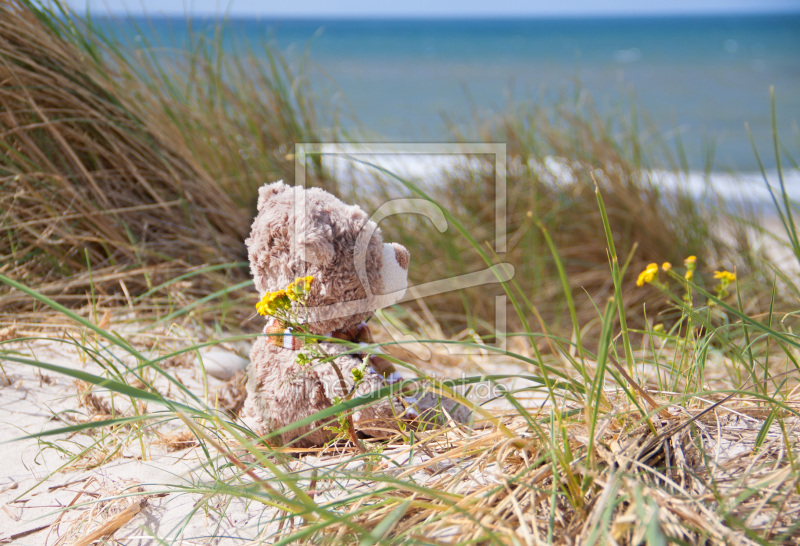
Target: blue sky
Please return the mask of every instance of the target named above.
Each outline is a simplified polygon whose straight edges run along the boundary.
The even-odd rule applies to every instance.
[[[67,0],[67,4],[82,13],[88,5],[94,14],[113,13],[184,14],[218,14],[226,12],[232,15],[297,16],[502,16],[521,15],[525,16],[586,15],[735,13],[750,12],[800,11],[800,0],[608,0],[604,1],[576,0],[547,1],[481,0],[409,0],[393,3],[384,3],[374,0],[286,0],[280,1],[234,0]]]

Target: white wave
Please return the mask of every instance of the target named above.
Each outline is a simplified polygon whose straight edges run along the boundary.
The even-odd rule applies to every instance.
[[[747,203],[759,206],[769,206],[773,203],[770,188],[778,200],[782,200],[778,171],[774,169],[766,172],[766,178],[759,172],[743,172],[735,173],[713,172],[708,173],[700,172],[679,173],[663,170],[652,170],[647,173],[652,182],[668,190],[684,190],[697,199],[701,199],[713,194],[718,195],[729,201]],[[800,170],[785,170],[783,174],[783,182],[786,193],[790,200],[796,203],[800,202]]]
[[[374,185],[387,186],[398,186],[397,180],[382,170],[414,183],[426,190],[446,184],[453,175],[468,173],[481,176],[491,175],[495,169],[495,162],[487,154],[469,155],[462,153],[390,153],[385,146],[372,151],[367,144],[361,152],[349,154],[326,154],[323,149],[323,166],[334,179],[368,188]],[[728,201],[747,203],[761,207],[771,206],[772,198],[764,178],[760,172],[709,172],[691,171],[687,173],[658,169],[640,172],[643,180],[647,180],[667,191],[683,191],[701,201],[717,194]],[[521,174],[525,168],[546,183],[556,185],[571,185],[578,180],[578,168],[565,158],[547,156],[542,161],[531,158],[524,166],[519,158],[513,158],[504,167],[509,174]],[[788,197],[796,203],[800,202],[800,171],[793,169],[783,171],[783,181]],[[766,178],[776,197],[782,200],[777,169],[766,172]],[[602,171],[595,171],[596,176],[602,176]]]
[[[622,64],[627,64],[635,62],[642,58],[642,54],[639,49],[634,47],[634,48],[623,50],[619,50],[615,51],[614,56],[615,62]]]

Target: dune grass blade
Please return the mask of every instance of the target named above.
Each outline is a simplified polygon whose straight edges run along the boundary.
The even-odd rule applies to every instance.
[[[177,318],[192,311],[192,310],[201,306],[209,302],[228,295],[246,287],[254,285],[252,280],[246,280],[232,286],[223,288],[215,292],[197,300],[157,321],[156,324],[172,321]]]
[[[42,294],[0,273],[0,282],[15,289],[25,293],[33,299],[47,306],[93,332],[129,353],[142,363],[148,360],[125,340],[120,337],[110,333],[62,305]]]
[[[102,429],[106,427],[119,426],[153,420],[160,416],[149,414],[126,417],[122,417],[110,419],[103,419],[80,424],[52,429],[18,437],[6,441],[9,442],[17,442],[29,439],[41,439],[50,436],[59,436],[64,434],[68,435],[77,432],[88,430]]]
[[[606,237],[612,276],[615,288],[615,298],[621,330],[622,341],[629,373],[633,378],[635,363],[633,356],[626,319],[625,305],[623,300],[622,285],[622,278],[624,271],[620,270],[618,257],[607,213],[599,187],[595,186],[595,191]]]
[[[219,270],[233,268],[245,268],[249,267],[249,262],[234,262],[236,263],[224,264],[219,264],[212,266],[202,268],[188,272],[168,280],[161,284],[134,298],[133,303],[136,303],[161,290],[181,281],[191,278],[198,275],[203,275],[207,273]]]
[[[790,241],[795,256],[800,263],[800,243],[793,215],[793,210],[784,181],[781,157],[775,101],[775,95],[774,86],[770,86],[770,96],[771,118],[772,133],[774,152],[778,177],[786,220],[785,229]]]
[[[117,393],[125,395],[137,400],[143,400],[157,403],[171,409],[181,409],[207,418],[211,416],[199,410],[178,402],[164,398],[160,394],[133,387],[125,383],[95,375],[90,373],[62,366],[6,354],[1,357],[5,360],[20,363],[50,371],[80,380]]]
[[[573,297],[568,278],[563,266],[563,263],[559,255],[552,238],[544,225],[540,221],[539,226],[546,241],[554,260],[555,265],[558,273],[558,277],[561,282],[562,288],[568,307],[575,339],[575,345],[582,363],[581,370],[585,370],[584,353],[584,345],[581,340],[580,327]]]
[[[595,439],[595,432],[602,405],[608,407],[608,401],[605,395],[605,376],[609,358],[609,350],[612,340],[613,303],[609,302],[606,306],[603,316],[603,322],[600,339],[600,343],[595,374],[591,381],[585,402],[585,412],[589,427],[589,442],[590,464],[594,463],[593,458],[595,453],[593,447]]]

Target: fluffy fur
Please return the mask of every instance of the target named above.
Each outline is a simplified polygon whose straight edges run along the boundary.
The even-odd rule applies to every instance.
[[[257,215],[246,243],[256,288],[261,295],[284,288],[296,278],[312,274],[315,280],[302,319],[311,333],[322,335],[351,327],[365,320],[376,310],[398,301],[406,289],[410,255],[404,247],[396,243],[384,244],[380,230],[359,207],[346,205],[320,188],[291,187],[278,182],[260,188]],[[337,396],[344,399],[353,387],[352,369],[362,364],[362,360],[355,355],[344,355],[345,345],[320,343],[327,354],[336,355],[335,362],[342,374],[341,378],[329,363],[301,367],[296,362],[298,351],[275,346],[263,336],[254,342],[248,373],[247,395],[243,415],[250,426],[262,435],[329,408]],[[394,428],[398,416],[409,415],[400,398],[390,398],[358,411],[352,416],[357,431],[372,436],[379,436]],[[332,433],[323,428],[327,423],[315,422],[283,434],[280,441],[301,447],[319,446],[332,439]],[[442,405],[459,420],[466,420],[467,410],[446,400],[427,394],[415,403],[412,414],[427,412],[429,419]],[[368,369],[355,394],[361,395],[383,387],[386,379]]]

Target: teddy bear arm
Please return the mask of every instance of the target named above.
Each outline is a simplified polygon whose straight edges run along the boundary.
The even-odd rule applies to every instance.
[[[327,408],[330,404],[324,392],[323,379],[312,369],[305,369],[296,364],[299,351],[293,351],[273,346],[264,338],[259,338],[255,343],[251,352],[251,361],[248,369],[247,398],[243,412],[243,416],[250,427],[261,436],[297,422]],[[293,429],[281,434],[281,442],[300,447],[320,445],[330,439],[331,433],[323,428],[326,422],[314,422]]]

